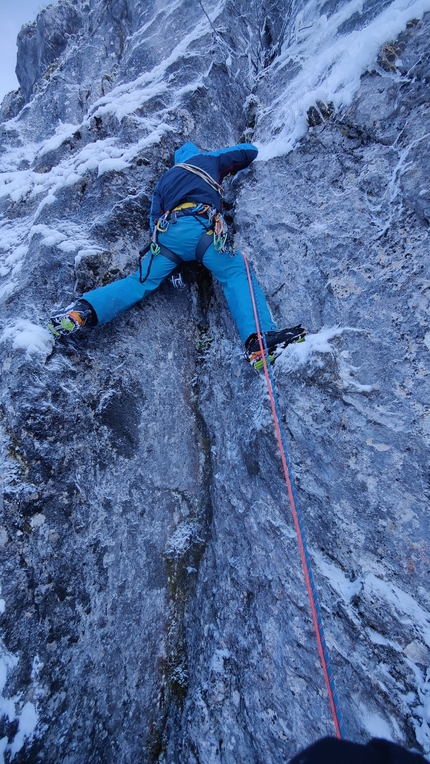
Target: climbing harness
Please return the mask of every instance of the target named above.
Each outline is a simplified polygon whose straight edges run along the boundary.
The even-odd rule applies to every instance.
[[[204,238],[206,234],[213,237],[213,241],[216,251],[223,251],[227,240],[228,232],[228,228],[222,213],[215,208],[205,204],[198,204],[191,202],[187,202],[175,208],[172,212],[167,212],[160,218],[162,227],[158,228],[159,232],[164,232],[168,229],[169,220],[172,224],[176,223],[178,218],[182,216],[192,216],[201,222],[206,230],[202,237],[203,241],[198,243],[196,250],[196,259],[202,261],[205,252],[211,242]],[[202,221],[202,217],[208,220],[208,229]]]
[[[264,332],[262,332],[258,306],[253,283],[255,277],[250,268],[247,258],[242,254],[247,274],[256,327],[264,369],[278,444],[297,538],[306,586],[308,594],[319,654],[326,683],[328,696],[337,737],[341,738],[345,737],[341,712],[335,686],[328,650],[325,639],[320,607],[315,583],[313,575],[304,526],[298,503],[297,496],[293,480],[291,464],[288,454],[285,435],[281,421],[281,414],[276,395],[272,371],[267,359],[269,354]]]
[[[216,251],[221,252],[225,251],[228,232],[227,226],[221,213],[210,205],[191,202],[186,202],[170,211],[165,212],[157,221],[153,231],[151,243],[139,253],[139,283],[144,283],[149,276],[154,256],[161,254],[179,266],[183,261],[181,257],[163,244],[157,240],[159,233],[166,233],[170,225],[176,224],[178,219],[183,216],[192,216],[200,222],[204,230],[198,241],[195,252],[195,259],[202,263],[205,253],[212,243]],[[144,256],[150,251],[151,255],[146,274],[143,278],[142,265]]]

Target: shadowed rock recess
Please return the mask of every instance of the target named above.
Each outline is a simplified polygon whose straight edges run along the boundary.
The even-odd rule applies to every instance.
[[[51,764],[213,764],[281,764],[310,742],[334,731],[264,379],[248,367],[220,287],[200,265],[183,269],[187,289],[176,291],[170,283],[112,323],[56,347],[44,328],[50,310],[67,304],[83,291],[121,277],[136,268],[139,248],[147,242],[149,200],[159,174],[172,164],[174,148],[190,139],[208,151],[246,139],[258,142],[261,160],[225,185],[234,244],[249,256],[279,327],[303,322],[310,334],[306,342],[284,351],[273,370],[347,738],[363,742],[376,735],[413,749],[430,753],[430,550],[428,487],[430,137],[429,13],[411,15],[394,35],[388,30],[348,101],[320,87],[290,152],[279,149],[283,126],[299,107],[284,95],[309,61],[321,65],[303,39],[321,24],[321,41],[338,16],[337,35],[356,34],[390,11],[383,0],[346,13],[346,2],[222,1],[216,6],[201,1],[59,0],[19,33],[17,70],[21,89],[5,97],[0,113],[1,303],[1,439],[3,496],[1,528],[1,750],[5,761]]]

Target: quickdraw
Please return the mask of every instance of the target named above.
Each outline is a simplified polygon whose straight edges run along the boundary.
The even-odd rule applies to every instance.
[[[139,280],[142,285],[149,277],[153,260],[156,255],[160,254],[161,248],[157,241],[156,228],[152,235],[152,240],[150,244],[139,252]],[[148,265],[147,271],[145,276],[143,278],[142,268],[143,260],[145,256],[150,251],[150,259]]]
[[[228,230],[227,225],[221,213],[215,211],[212,218],[212,225],[214,229],[214,247],[216,251],[220,252],[224,251],[228,235]]]
[[[168,211],[162,215],[157,221],[156,226],[156,230],[161,233],[163,233],[167,232],[169,225],[169,223],[170,211]]]

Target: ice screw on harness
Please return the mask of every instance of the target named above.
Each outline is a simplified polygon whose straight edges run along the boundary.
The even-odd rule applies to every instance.
[[[183,289],[187,286],[186,285],[183,280],[181,272],[176,275],[172,275],[170,279],[170,281],[175,289]]]

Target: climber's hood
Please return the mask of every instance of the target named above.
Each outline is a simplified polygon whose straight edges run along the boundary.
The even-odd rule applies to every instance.
[[[197,155],[201,153],[200,149],[192,142],[188,142],[184,144],[179,148],[175,151],[174,158],[175,164],[187,162],[190,158]]]

